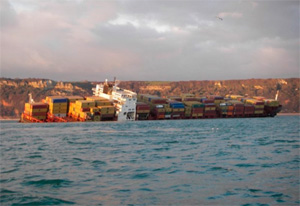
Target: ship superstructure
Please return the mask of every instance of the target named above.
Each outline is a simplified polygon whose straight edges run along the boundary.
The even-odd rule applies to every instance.
[[[137,95],[136,93],[129,90],[123,89],[118,87],[116,80],[115,79],[113,83],[109,83],[106,79],[103,84],[97,84],[95,88],[93,88],[93,92],[94,96],[102,97],[111,101],[112,101],[116,109],[116,116],[118,121],[126,121],[124,120],[134,121],[136,116],[136,111]]]

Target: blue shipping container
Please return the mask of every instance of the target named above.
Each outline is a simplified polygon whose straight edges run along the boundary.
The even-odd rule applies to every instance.
[[[52,103],[67,103],[68,101],[68,99],[66,98],[61,98],[59,99],[52,99]]]

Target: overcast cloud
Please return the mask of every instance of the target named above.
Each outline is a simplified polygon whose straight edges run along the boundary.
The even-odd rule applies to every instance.
[[[155,0],[151,1],[141,0],[131,1],[127,0],[113,1],[89,0],[1,0],[1,77],[20,78],[33,77],[75,81],[79,80],[102,81],[106,78],[112,79],[115,75],[120,80],[214,80],[260,78],[280,78],[299,77],[299,49],[300,45],[299,36],[299,1],[244,0],[227,1],[185,0]]]

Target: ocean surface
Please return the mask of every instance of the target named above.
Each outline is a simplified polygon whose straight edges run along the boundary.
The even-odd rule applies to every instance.
[[[75,123],[21,124],[14,121],[1,121],[1,162],[0,205],[135,205],[299,205],[299,166],[300,162],[299,153],[299,116],[278,116],[274,118],[217,119],[201,120],[169,120],[159,121]]]

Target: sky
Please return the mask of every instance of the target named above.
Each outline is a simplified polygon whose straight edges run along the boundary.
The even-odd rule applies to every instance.
[[[0,72],[1,77],[14,78],[43,78],[61,81],[101,81],[115,77],[121,80],[166,81],[210,80],[244,79],[257,78],[299,78],[300,18],[300,8],[298,0],[172,0],[121,0],[115,1],[93,0],[0,0],[1,26]]]

